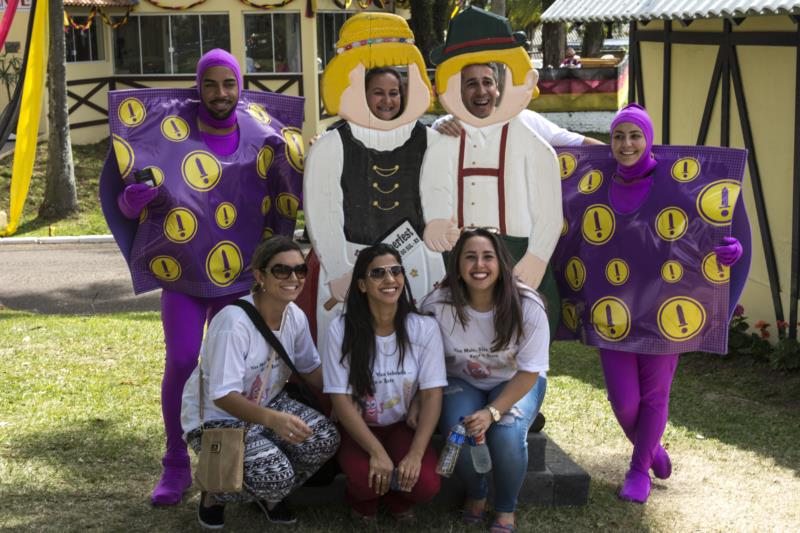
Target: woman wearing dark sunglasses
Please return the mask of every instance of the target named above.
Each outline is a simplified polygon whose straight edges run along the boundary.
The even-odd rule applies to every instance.
[[[463,417],[468,436],[485,437],[491,456],[493,474],[495,519],[489,528],[492,533],[507,533],[515,530],[515,509],[518,495],[527,471],[527,433],[543,401],[547,381],[545,376],[549,363],[549,326],[543,303],[536,292],[514,279],[510,254],[497,233],[485,228],[476,228],[462,232],[449,257],[446,276],[438,288],[425,298],[421,308],[434,314],[442,334],[449,387],[445,391],[439,427],[443,435]],[[470,525],[483,524],[489,489],[487,476],[476,472],[470,453],[461,452],[456,467],[456,473],[465,484],[467,495],[462,515],[463,521]]]
[[[442,398],[441,388],[447,384],[439,330],[434,318],[419,315],[410,296],[399,254],[391,246],[381,244],[362,249],[357,258],[346,301],[344,315],[331,323],[323,354],[324,392],[330,394],[334,409],[344,430],[338,460],[347,478],[347,491],[354,519],[375,520],[380,497],[394,518],[404,522],[414,521],[413,504],[431,499],[439,491],[440,481],[435,471],[437,457],[429,442],[439,417]],[[421,407],[416,432],[406,425],[406,417],[411,400],[418,391]]]
[[[188,444],[199,454],[202,434],[201,428],[238,427],[250,424],[246,437],[244,467],[244,490],[240,493],[202,494],[198,512],[198,521],[203,528],[215,529],[224,526],[224,503],[254,500],[272,523],[295,523],[295,517],[281,501],[293,490],[301,485],[335,453],[339,443],[338,433],[332,422],[316,411],[288,397],[282,388],[292,372],[279,356],[274,356],[271,370],[264,369],[274,352],[244,310],[235,306],[226,306],[212,319],[201,349],[201,363],[192,374],[183,391],[182,424]],[[255,280],[251,295],[241,298],[254,305],[266,324],[273,332],[304,379],[318,389],[323,386],[319,355],[313,344],[305,314],[293,303],[303,288],[307,270],[299,245],[284,236],[275,236],[261,243],[254,253],[251,266]],[[204,415],[201,421],[199,381],[202,372]],[[262,381],[268,375],[262,391]]]

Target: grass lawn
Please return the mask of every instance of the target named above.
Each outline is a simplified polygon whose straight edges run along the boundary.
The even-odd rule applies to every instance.
[[[164,344],[157,312],[73,317],[0,310],[0,493],[0,530],[195,531],[196,490],[192,489],[182,505],[163,509],[150,508],[148,494],[159,474],[162,439],[159,396]],[[614,494],[624,474],[630,449],[612,415],[605,397],[596,351],[574,343],[557,343],[552,352],[550,380],[544,408],[549,436],[591,473],[592,479],[589,505],[578,508],[520,508],[520,531],[650,531],[788,531],[800,529],[800,424],[800,374],[778,374],[749,364],[749,360],[690,355],[682,358],[673,388],[671,418],[664,438],[675,464],[672,478],[655,483],[650,502],[644,506],[620,502]],[[304,532],[343,532],[353,530],[343,507],[297,508]],[[462,531],[455,509],[422,509],[420,531]],[[251,506],[231,506],[226,517],[229,531],[261,531],[268,525]],[[390,522],[381,522],[381,530],[392,531]]]

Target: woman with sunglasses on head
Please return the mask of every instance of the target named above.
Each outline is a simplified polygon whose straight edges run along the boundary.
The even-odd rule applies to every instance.
[[[211,321],[201,349],[201,362],[188,380],[183,392],[182,423],[187,443],[199,454],[203,428],[240,427],[246,426],[243,491],[239,493],[201,494],[197,520],[203,528],[223,528],[225,503],[255,501],[271,522],[289,524],[297,520],[282,501],[288,494],[301,485],[336,453],[340,437],[333,423],[315,410],[288,397],[282,388],[292,372],[270,346],[245,311],[238,306],[226,306]],[[308,272],[299,246],[285,236],[275,236],[261,243],[254,252],[251,265],[255,281],[251,294],[241,299],[252,304],[283,346],[287,354],[303,378],[313,387],[322,388],[322,374],[319,357],[311,338],[306,317],[293,302],[301,291]],[[203,412],[201,420],[199,381],[202,377]],[[271,369],[266,368],[268,361],[272,361]]]
[[[440,481],[435,471],[437,457],[429,442],[439,417],[443,387],[447,385],[440,333],[434,319],[419,314],[414,306],[398,252],[389,245],[380,244],[362,249],[356,260],[343,316],[331,322],[326,346],[323,352],[324,392],[330,394],[333,406],[343,430],[338,460],[347,478],[347,492],[354,518],[370,521],[376,517],[379,499],[383,497],[385,505],[395,518],[403,522],[414,520],[413,504],[430,500],[439,491]],[[416,431],[407,426],[406,417],[411,400],[418,391],[421,407]]]
[[[495,520],[489,530],[498,533],[514,531],[517,498],[527,471],[527,433],[542,404],[547,384],[549,327],[543,302],[535,291],[515,280],[510,255],[497,233],[484,228],[467,228],[457,241],[448,259],[447,274],[440,286],[425,298],[421,309],[434,314],[443,338],[448,384],[444,394],[439,429],[443,435],[462,418],[469,437],[485,437],[490,452],[493,472]],[[467,525],[483,524],[489,487],[487,476],[476,472],[470,453],[462,450],[454,470],[466,486],[467,496],[461,516]]]

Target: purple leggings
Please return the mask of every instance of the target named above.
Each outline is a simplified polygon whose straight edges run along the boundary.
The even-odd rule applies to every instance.
[[[162,290],[161,301],[161,313],[166,349],[165,369],[161,389],[162,411],[166,436],[166,451],[163,461],[163,466],[189,466],[189,459],[186,443],[182,440],[181,413],[181,405],[184,385],[197,364],[205,324],[223,307],[238,298],[241,294],[229,295],[213,298],[201,298],[167,290]]]
[[[630,468],[639,472],[647,474],[651,467],[667,422],[670,388],[678,360],[678,354],[654,355],[600,349],[600,356],[605,378],[609,400],[616,418],[628,438],[634,444]]]

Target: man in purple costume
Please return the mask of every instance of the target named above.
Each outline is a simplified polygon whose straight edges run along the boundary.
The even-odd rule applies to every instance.
[[[633,446],[632,458],[619,497],[625,500],[643,503],[648,499],[651,485],[649,471],[651,468],[657,478],[665,479],[670,476],[672,467],[669,455],[660,443],[667,421],[670,388],[678,360],[678,354],[649,354],[607,349],[600,349],[600,355],[611,406],[620,425]],[[647,199],[653,183],[653,173],[658,163],[652,156],[653,128],[650,118],[641,106],[631,104],[618,113],[611,125],[611,150],[618,163],[616,173],[611,182],[609,193],[611,206],[618,214],[631,214],[641,208]],[[730,267],[742,257],[743,249],[735,237],[725,237],[722,244],[714,249],[720,264]]]
[[[162,289],[161,312],[166,348],[166,361],[161,393],[166,439],[166,452],[162,461],[163,473],[151,496],[154,505],[173,505],[179,503],[183,493],[192,483],[190,461],[181,426],[181,401],[184,384],[196,365],[205,324],[223,307],[247,292],[249,275],[242,270],[259,239],[262,231],[253,217],[270,210],[270,198],[255,195],[260,178],[255,176],[256,157],[261,158],[263,151],[256,152],[265,139],[249,139],[254,132],[260,133],[247,113],[236,113],[243,83],[237,60],[225,50],[215,49],[202,56],[197,65],[196,84],[200,99],[194,125],[192,116],[187,117],[187,141],[153,150],[168,165],[174,165],[181,149],[193,142],[195,147],[210,152],[208,161],[222,161],[221,168],[232,169],[223,178],[220,170],[217,191],[197,193],[184,172],[181,180],[181,170],[165,173],[164,183],[174,187],[154,187],[127,179],[127,184],[115,199],[121,215],[130,220],[138,219],[148,205],[150,213],[143,215],[129,248],[118,236],[118,241],[131,266],[136,293],[153,289],[155,277]],[[160,204],[166,200],[177,204],[194,216],[197,235],[192,243],[176,245],[168,242],[170,218]],[[214,275],[214,268],[229,276],[231,258],[237,259],[233,277],[236,281],[222,281]],[[238,212],[239,225],[229,227],[219,221],[221,208],[223,219]],[[103,206],[110,226],[119,225],[119,216]],[[271,147],[269,164],[275,167],[282,152]],[[173,215],[181,229],[190,217]],[[210,238],[223,239],[209,252],[207,242]],[[154,133],[142,146],[159,142]],[[163,265],[164,276],[159,277],[154,263]],[[137,154],[137,163],[145,161],[148,154]],[[161,255],[150,257],[163,249],[175,256]],[[217,254],[213,251],[223,245],[230,247]],[[202,159],[194,161],[203,174]],[[171,279],[169,271],[174,266],[176,272]],[[235,192],[236,199],[227,199],[231,192]],[[193,152],[184,157],[184,163],[192,156]],[[301,181],[298,173],[298,196]],[[260,180],[267,184],[266,174]],[[269,121],[262,116],[261,124]],[[280,228],[268,228],[278,233]],[[155,261],[166,256],[167,261]]]

